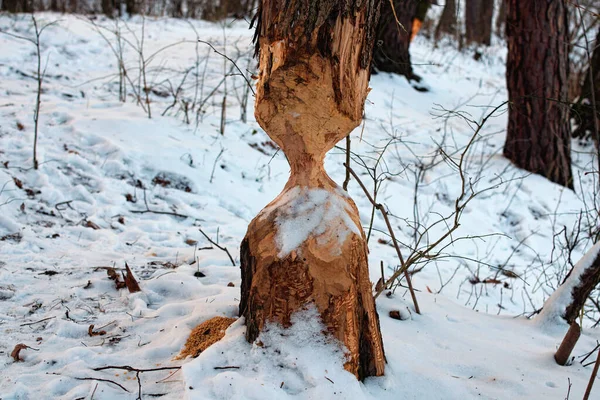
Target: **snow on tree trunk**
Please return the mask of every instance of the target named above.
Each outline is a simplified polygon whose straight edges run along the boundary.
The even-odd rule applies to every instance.
[[[560,323],[566,321],[569,325],[576,321],[590,293],[600,282],[600,242],[598,242],[580,259],[564,282],[546,301],[540,314],[535,320],[541,325],[550,325]]]
[[[506,74],[510,105],[504,155],[520,168],[539,174],[561,185],[573,188],[570,152],[570,130],[568,118],[568,57],[567,12],[563,0],[545,0],[535,1],[507,0],[507,15],[506,32],[508,47]]]
[[[353,3],[336,0],[263,0],[259,9],[256,34],[260,71],[257,87],[255,117],[266,132],[284,151],[290,163],[291,175],[282,193],[253,219],[241,246],[241,262],[242,278],[240,312],[245,318],[247,341],[254,342],[267,323],[274,322],[290,328],[294,312],[316,307],[329,334],[338,339],[347,348],[345,368],[359,378],[383,375],[385,359],[378,318],[368,273],[367,246],[355,203],[326,174],[322,163],[326,153],[360,123],[367,94],[375,24],[377,20],[379,3],[375,0]]]

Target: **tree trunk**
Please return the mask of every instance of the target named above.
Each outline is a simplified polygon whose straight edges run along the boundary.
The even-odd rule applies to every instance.
[[[290,163],[291,175],[282,193],[251,222],[241,246],[241,264],[242,280],[239,314],[245,316],[247,341],[254,342],[268,322],[290,327],[292,313],[311,307],[316,308],[328,333],[342,343],[347,350],[345,368],[360,379],[383,374],[385,360],[377,313],[368,272],[366,241],[355,204],[327,175],[323,167],[324,154],[360,124],[367,94],[375,24],[379,13],[377,0],[353,3],[337,0],[263,0],[260,5],[255,36],[260,69],[257,86],[255,116],[260,125],[284,151]]]
[[[493,17],[494,0],[467,0],[465,8],[466,32],[465,39],[467,44],[479,44],[487,46],[491,44],[492,21]],[[537,0],[533,1],[526,1],[534,3],[538,1]]]
[[[456,13],[456,0],[446,0],[446,2],[441,16],[435,31],[435,40],[437,41],[441,38],[442,34],[452,35],[456,34],[456,22],[457,18]]]
[[[420,78],[413,73],[409,50],[413,19],[416,13],[419,0],[394,0],[394,10],[391,6],[390,1],[384,0],[382,2],[381,18],[377,27],[377,40],[374,51],[373,62],[376,71],[390,72],[405,76],[409,80],[420,80]]]
[[[539,0],[533,1],[507,0],[507,21],[506,30],[508,46],[507,67],[507,86],[510,102],[504,155],[519,167],[544,176],[552,181],[573,189],[570,152],[570,135],[567,100],[568,82],[568,60],[567,11],[562,0]]]
[[[578,318],[589,295],[592,291],[600,282],[600,242],[598,242],[586,253],[569,274],[562,285],[547,299],[540,314],[536,319],[542,325],[560,322],[561,318],[569,324],[573,324]]]
[[[597,144],[599,143],[598,132],[600,121],[600,29],[598,29],[596,40],[591,42],[594,49],[592,55],[591,62],[587,69],[583,84],[582,84],[579,98],[575,105],[573,106],[571,116],[575,119],[577,126],[573,133],[573,137],[586,138],[593,137]]]
[[[13,13],[28,13],[33,11],[32,8],[31,0],[2,0],[2,6],[1,10]]]

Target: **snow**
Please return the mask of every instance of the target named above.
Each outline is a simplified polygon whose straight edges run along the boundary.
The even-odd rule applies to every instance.
[[[295,186],[286,190],[272,203],[260,213],[259,218],[263,219],[268,218],[271,213],[277,214],[275,220],[277,227],[276,240],[279,247],[278,257],[283,258],[296,249],[300,255],[302,250],[297,248],[310,236],[315,238],[318,244],[324,244],[333,237],[337,239],[338,245],[333,247],[339,250],[351,232],[361,236],[361,230],[352,219],[349,214],[351,205],[347,202],[347,196],[339,188],[333,192],[325,189]]]
[[[476,197],[464,211],[454,241],[412,278],[423,315],[416,315],[404,287],[376,299],[387,360],[386,375],[359,383],[343,369],[343,349],[318,334],[322,328],[311,310],[295,315],[291,330],[272,326],[260,336],[263,347],[245,342],[243,319],[235,322],[222,340],[195,359],[174,361],[193,327],[214,316],[237,317],[240,292],[239,245],[251,220],[282,191],[290,173],[287,162],[252,117],[253,99],[248,99],[248,122],[241,122],[239,100],[244,87],[242,78],[229,75],[225,135],[219,135],[223,85],[205,102],[196,127],[196,116],[175,108],[161,115],[174,99],[151,94],[152,120],[128,97],[126,104],[118,102],[117,65],[111,50],[85,18],[45,13],[38,19],[60,23],[47,29],[42,39],[43,61],[49,59],[40,115],[39,170],[32,170],[33,111],[35,54],[30,44],[0,33],[0,306],[0,399],[135,399],[139,393],[135,372],[93,369],[108,365],[129,365],[136,368],[183,366],[182,370],[141,372],[142,397],[167,399],[336,398],[363,399],[531,399],[566,398],[581,398],[592,370],[579,362],[600,340],[599,330],[587,319],[570,367],[557,366],[552,357],[568,327],[551,321],[552,330],[526,318],[550,296],[574,263],[593,246],[583,237],[569,254],[559,243],[575,231],[580,210],[590,209],[597,174],[587,174],[596,164],[589,147],[573,142],[576,193],[512,166],[501,154],[506,124],[506,108],[491,117],[464,162],[475,191],[491,188]],[[477,63],[468,53],[418,37],[411,48],[416,72],[421,75],[431,92],[416,92],[403,78],[382,74],[372,77],[365,124],[352,133],[352,152],[385,177],[376,198],[386,206],[405,257],[421,235],[420,247],[434,242],[448,227],[436,220],[452,213],[461,185],[453,163],[444,162],[438,147],[456,161],[472,135],[472,125],[457,116],[458,112],[476,121],[506,99],[503,42],[491,47]],[[251,33],[243,20],[225,24],[167,19],[145,19],[146,54],[185,39],[154,57],[149,68],[150,84],[161,90],[180,83],[182,71],[198,65],[202,100],[223,80],[223,59],[200,45],[201,62],[197,64],[194,26],[200,38],[220,46],[226,36],[228,54],[254,72],[255,62],[249,62]],[[278,225],[279,249],[284,255],[305,237],[336,225],[342,235],[358,229],[347,216],[343,191],[327,197],[317,189],[297,188],[276,200],[286,206]],[[369,244],[370,280],[379,280],[381,261],[388,278],[399,264],[382,219],[376,212]],[[123,269],[127,261],[142,287],[142,294],[116,289],[105,268]],[[29,16],[0,15],[0,29],[24,35],[32,34]],[[359,210],[364,231],[370,226],[372,206],[354,180],[348,189]],[[344,181],[344,152],[336,148],[326,156],[326,172],[339,184]],[[120,27],[127,37],[141,32],[142,19],[136,16]],[[374,182],[356,156],[351,163],[370,191]],[[137,74],[136,53],[127,46],[125,57],[133,77]],[[21,351],[22,362],[14,362],[9,355],[18,342],[34,348]],[[199,229],[232,253],[236,267],[225,253],[209,243]],[[194,98],[194,77],[183,86],[187,97]],[[387,317],[390,310],[400,310],[402,321]],[[95,22],[111,28],[115,24],[99,16]],[[90,324],[106,335],[88,336]],[[109,382],[88,379],[99,378],[122,384],[128,392]]]

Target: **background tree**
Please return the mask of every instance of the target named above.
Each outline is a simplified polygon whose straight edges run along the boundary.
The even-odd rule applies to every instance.
[[[508,45],[507,68],[506,76],[510,105],[504,155],[519,167],[544,176],[552,181],[573,189],[570,152],[570,136],[567,101],[568,81],[567,83],[568,59],[567,11],[563,0],[544,0],[534,1],[508,0],[506,31]]]
[[[494,0],[466,0],[465,11],[465,19],[466,31],[465,38],[466,44],[479,44],[489,46],[491,43],[492,23],[494,6]]]
[[[441,38],[442,34],[452,35],[456,35],[456,22],[457,18],[456,9],[456,0],[446,0],[443,11],[441,15],[435,31],[435,40],[437,41]]]
[[[405,76],[409,80],[413,80],[420,81],[420,77],[414,74],[411,63],[409,48],[412,29],[413,18],[415,17],[420,0],[393,0],[393,9],[390,1],[382,1],[381,12],[381,17],[377,26],[377,40],[374,51],[373,58],[373,64],[376,71],[390,72]]]
[[[360,124],[367,94],[373,46],[380,2],[376,0],[351,3],[340,0],[263,0],[259,8],[255,38],[259,57],[260,73],[257,84],[255,117],[265,131],[284,151],[290,163],[291,175],[282,193],[251,222],[241,246],[241,297],[239,310],[247,325],[246,339],[253,343],[268,322],[290,327],[293,314],[312,307],[316,308],[327,331],[347,348],[345,368],[359,378],[383,374],[385,361],[378,317],[369,278],[366,241],[355,204],[327,175],[323,166],[324,154]]]
[[[600,105],[600,29],[598,29],[596,40],[590,43],[593,51],[580,92],[580,96],[573,108],[572,117],[576,120],[577,127],[573,132],[574,137],[584,138],[593,137],[598,145],[599,134],[600,114],[599,115]]]

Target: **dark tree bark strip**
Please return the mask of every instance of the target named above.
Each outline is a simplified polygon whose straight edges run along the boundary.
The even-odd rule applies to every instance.
[[[393,10],[389,0],[382,0],[381,15],[377,29],[377,40],[374,51],[373,58],[373,64],[376,71],[389,72],[405,76],[409,80],[421,80],[413,72],[409,50],[413,19],[416,14],[419,0],[393,0],[394,8]]]
[[[435,31],[435,35],[434,35],[436,42],[440,39],[443,34],[452,35],[456,35],[456,23],[457,17],[456,4],[456,0],[446,0],[446,2],[441,16]]]
[[[533,1],[507,0],[507,24],[506,29],[508,45],[507,68],[507,83],[510,105],[506,140],[504,148],[504,155],[519,167],[543,176],[552,181],[573,189],[570,150],[570,131],[568,117],[567,95],[568,87],[568,57],[567,12],[563,0],[540,0]]]
[[[491,43],[492,23],[494,6],[494,0],[467,0],[465,8],[466,33],[465,37],[467,45],[474,43],[489,46]]]

